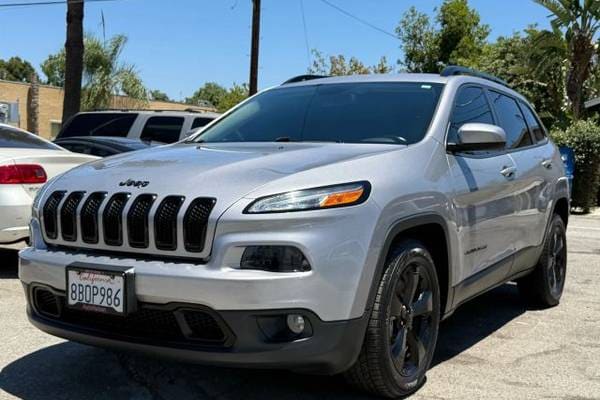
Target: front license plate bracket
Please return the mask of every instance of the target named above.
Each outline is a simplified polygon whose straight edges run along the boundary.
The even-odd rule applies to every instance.
[[[107,314],[120,315],[125,316],[136,311],[138,307],[137,302],[137,298],[135,292],[135,275],[133,267],[98,264],[88,263],[76,262],[67,265],[65,273],[65,281],[68,286],[69,280],[69,271],[100,273],[101,274],[113,273],[119,275],[123,278],[123,292],[124,305],[122,313],[104,307]],[[70,306],[68,299],[69,293],[69,288],[67,285],[66,290],[66,300],[65,305],[69,308],[82,310],[83,306],[82,302]]]

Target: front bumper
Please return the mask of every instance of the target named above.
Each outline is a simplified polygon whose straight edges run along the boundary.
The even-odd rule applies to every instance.
[[[347,370],[356,360],[361,348],[368,319],[364,317],[346,321],[324,322],[313,313],[305,310],[216,311],[187,304],[171,304],[158,307],[164,310],[193,310],[209,313],[217,320],[225,335],[223,341],[183,340],[177,341],[140,336],[113,330],[107,330],[98,321],[106,316],[88,317],[76,320],[68,316],[70,311],[66,309],[52,316],[39,310],[39,301],[34,300],[34,289],[50,291],[59,298],[65,294],[44,285],[24,285],[28,301],[27,313],[32,324],[43,331],[56,336],[86,344],[119,350],[137,352],[180,361],[234,367],[286,369],[301,372],[324,374],[335,374]],[[292,313],[302,314],[307,322],[307,334],[281,340],[281,336],[273,336],[273,321]],[[164,316],[160,320],[162,324],[166,324]],[[121,324],[126,325],[125,319]]]

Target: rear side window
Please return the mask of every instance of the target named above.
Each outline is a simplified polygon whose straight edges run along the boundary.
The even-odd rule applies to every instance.
[[[533,144],[525,119],[516,101],[512,98],[494,91],[490,91],[490,96],[498,118],[499,125],[505,130],[507,138],[507,148],[516,148],[528,146]]]
[[[138,115],[135,113],[83,113],[75,116],[63,129],[59,134],[58,138],[82,136],[102,136],[125,137],[127,136]]]
[[[141,137],[142,140],[151,141],[157,141],[163,143],[173,143],[179,140],[180,135],[184,121],[184,117],[150,117],[148,120],[142,132]]]
[[[468,123],[479,123],[494,124],[493,116],[487,99],[483,89],[479,87],[468,86],[468,87],[461,88],[455,99],[455,105],[451,119],[448,137],[448,142],[453,143],[457,143],[457,133],[461,126]]]
[[[0,127],[0,148],[16,148],[37,149],[60,150],[60,147],[37,138],[35,135],[7,128]]]
[[[529,106],[521,102],[521,107],[527,123],[537,142],[545,141],[546,137],[546,134],[542,125]]]
[[[205,126],[209,123],[213,121],[213,118],[202,117],[199,117],[195,118],[192,124],[191,129],[193,129]]]

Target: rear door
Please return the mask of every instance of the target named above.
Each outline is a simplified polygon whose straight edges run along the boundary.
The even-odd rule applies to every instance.
[[[498,91],[490,90],[490,98],[500,126],[504,129],[507,135],[507,151],[514,161],[517,168],[514,181],[516,193],[515,212],[511,230],[511,235],[517,252],[539,245],[541,241],[540,234],[544,232],[545,226],[545,215],[548,204],[548,180],[543,166],[544,154],[543,148],[539,146],[531,133],[523,111],[522,102],[509,95]]]
[[[456,215],[456,228],[459,238],[460,275],[462,281],[491,267],[486,282],[491,284],[502,279],[512,264],[512,255],[515,250],[512,226],[514,221],[515,193],[515,179],[516,165],[510,156],[503,150],[491,151],[465,152],[448,154],[448,160],[453,176],[455,193],[453,201]],[[470,85],[459,88],[449,126],[447,142],[456,141],[458,129],[464,124],[473,122],[497,124],[485,91],[482,87]],[[471,290],[476,291],[475,287],[464,291],[464,296],[468,296]]]

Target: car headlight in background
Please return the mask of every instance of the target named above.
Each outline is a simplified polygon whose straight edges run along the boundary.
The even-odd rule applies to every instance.
[[[248,206],[244,212],[251,214],[301,211],[342,207],[356,205],[364,202],[368,198],[371,187],[369,183],[365,181],[294,191],[260,198]]]

